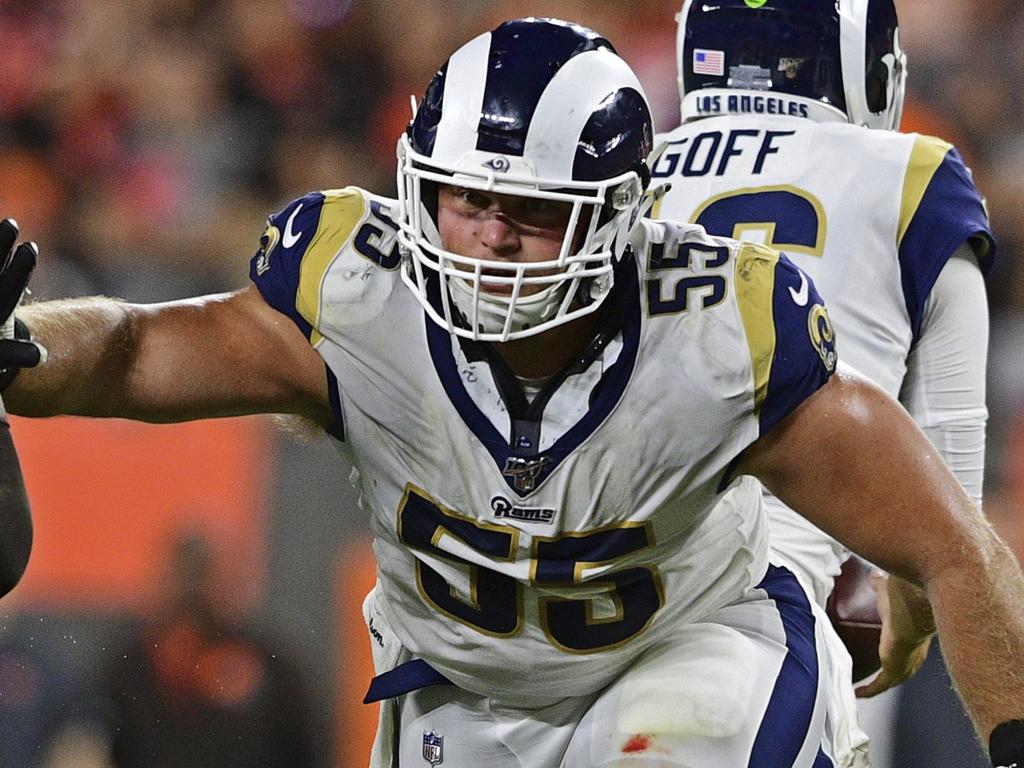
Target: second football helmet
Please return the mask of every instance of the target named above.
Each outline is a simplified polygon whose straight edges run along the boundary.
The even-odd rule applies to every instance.
[[[435,75],[398,146],[398,236],[405,260],[401,278],[415,293],[429,316],[456,335],[486,341],[504,341],[529,336],[596,310],[612,288],[614,263],[623,253],[630,232],[635,225],[649,176],[645,160],[652,147],[653,129],[648,103],[637,77],[606,40],[588,29],[556,19],[521,19],[505,23],[459,48]],[[437,226],[438,184],[571,204],[571,211],[558,258],[536,263],[478,259],[446,249]]]
[[[902,112],[907,62],[900,46],[897,17],[893,0],[714,0],[685,0],[678,18],[677,61],[683,121],[714,114],[734,112],[780,112],[824,120],[841,120],[872,128],[898,130]]]

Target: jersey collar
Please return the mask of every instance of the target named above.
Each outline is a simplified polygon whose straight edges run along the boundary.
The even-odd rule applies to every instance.
[[[624,393],[636,363],[641,327],[640,298],[637,273],[632,258],[624,257],[615,270],[616,287],[607,300],[616,302],[611,315],[616,321],[610,326],[604,324],[584,359],[571,364],[571,368],[593,363],[609,338],[621,335],[623,348],[614,364],[610,365],[591,392],[589,407],[581,419],[549,447],[541,452],[535,442],[502,435],[473,401],[459,373],[454,353],[452,336],[435,322],[425,317],[428,346],[435,369],[448,398],[463,421],[490,454],[510,489],[521,497],[529,496],[553,473],[560,463],[594,433],[612,412]],[[434,306],[439,308],[441,300],[437,279],[428,284],[427,296]],[[557,375],[551,385],[555,388],[564,376]],[[535,417],[544,419],[541,407]],[[510,438],[519,445],[509,445]]]

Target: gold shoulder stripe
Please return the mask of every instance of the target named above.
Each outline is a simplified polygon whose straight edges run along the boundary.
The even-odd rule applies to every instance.
[[[295,308],[314,329],[310,342],[315,346],[321,338],[317,330],[321,315],[323,282],[329,268],[337,255],[351,238],[357,226],[366,214],[367,202],[361,191],[354,187],[324,191],[325,200],[322,207],[318,228],[304,254],[301,263]]]
[[[776,343],[773,309],[773,301],[775,270],[779,257],[778,252],[754,243],[741,243],[738,253],[735,268],[735,282],[738,306],[743,323],[751,359],[754,381],[754,414],[758,414],[767,392]]]
[[[896,244],[899,247],[930,182],[952,145],[935,137],[918,135],[915,139],[908,164],[903,186]]]

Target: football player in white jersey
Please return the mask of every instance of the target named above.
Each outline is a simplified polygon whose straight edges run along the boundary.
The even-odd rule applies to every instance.
[[[671,185],[657,207],[656,215],[701,224],[709,233],[758,241],[781,250],[810,275],[825,298],[842,341],[839,356],[903,403],[970,495],[981,504],[986,411],[984,395],[988,325],[983,273],[989,269],[995,249],[982,200],[958,152],[946,142],[927,136],[897,133],[903,102],[906,67],[893,0],[841,0],[837,3],[779,0],[757,3],[729,0],[709,4],[685,0],[678,18],[677,60],[683,124],[658,139],[666,145],[652,176]],[[767,500],[775,555],[797,572],[823,605],[848,550],[769,494]],[[901,681],[921,665],[932,634],[928,611],[914,610],[892,625],[903,632],[898,638],[885,631],[881,674],[860,692],[874,695]],[[890,580],[894,608],[923,602],[906,581]],[[865,738],[852,728],[850,755],[864,747]]]
[[[366,699],[385,702],[372,765],[522,768],[540,766],[834,767],[820,614],[788,569],[770,563],[759,479],[819,525],[875,561],[925,585],[962,692],[983,735],[1024,714],[1024,681],[1014,667],[1024,652],[1024,579],[1016,562],[895,400],[861,378],[836,370],[835,340],[826,309],[811,281],[777,250],[706,235],[700,228],[644,218],[653,125],[638,78],[602,36],[564,21],[527,19],[508,22],[460,47],[437,72],[398,147],[398,200],[389,200],[352,187],[308,194],[271,216],[249,273],[256,285],[238,292],[146,307],[101,298],[26,307],[18,317],[50,354],[46,363],[18,374],[5,392],[12,411],[38,415],[61,412],[164,421],[259,412],[297,413],[321,424],[350,463],[374,534],[379,581],[364,605],[377,671]]]

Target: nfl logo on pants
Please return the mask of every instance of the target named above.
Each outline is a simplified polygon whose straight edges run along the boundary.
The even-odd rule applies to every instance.
[[[422,753],[423,758],[433,767],[443,762],[443,737],[432,730],[423,734]]]

